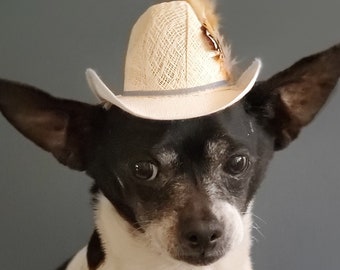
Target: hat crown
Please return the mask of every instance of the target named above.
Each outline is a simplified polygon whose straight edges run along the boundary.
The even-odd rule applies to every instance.
[[[185,1],[174,1],[158,4],[150,7],[137,21],[132,30],[128,47],[125,66],[125,72],[124,91],[145,90],[170,90],[187,88],[205,85],[219,81],[226,80],[228,71],[226,71],[214,54],[214,50],[209,42],[209,40],[202,30],[202,22],[200,22],[195,12],[189,3]]]
[[[139,18],[132,30],[126,58],[124,90],[122,94],[116,94],[106,86],[93,69],[87,69],[86,75],[90,88],[107,109],[113,105],[136,117],[155,120],[182,120],[205,116],[221,111],[242,99],[252,88],[259,74],[261,62],[258,58],[235,80],[232,73],[232,63],[229,48],[224,47],[223,39],[218,32],[218,19],[214,11],[214,0],[187,0],[167,2],[152,6]]]

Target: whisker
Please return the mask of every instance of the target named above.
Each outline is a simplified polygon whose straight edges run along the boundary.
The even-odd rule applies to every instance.
[[[256,218],[257,218],[257,219],[265,224],[267,224],[267,222],[265,220],[258,216],[254,214],[251,215]]]
[[[251,227],[256,230],[260,235],[261,236],[264,238],[265,238],[264,234],[261,232],[260,227],[257,223],[254,222],[253,226]]]
[[[254,242],[258,243],[260,241],[254,236],[252,236],[251,239],[255,241]]]

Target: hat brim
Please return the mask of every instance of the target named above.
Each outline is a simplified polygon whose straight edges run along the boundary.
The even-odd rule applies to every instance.
[[[219,89],[209,89],[209,91],[201,91],[194,93],[180,95],[158,96],[131,96],[115,95],[103,82],[93,69],[86,69],[86,78],[91,89],[98,99],[103,102],[112,104],[133,115],[144,119],[161,120],[177,120],[194,118],[204,116],[218,112],[234,104],[243,98],[253,87],[258,77],[262,64],[259,59],[255,59],[254,61],[239,78],[235,84]]]

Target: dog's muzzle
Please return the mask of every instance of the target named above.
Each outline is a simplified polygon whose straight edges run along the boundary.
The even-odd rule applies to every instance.
[[[227,244],[225,232],[225,225],[222,219],[220,220],[212,213],[211,208],[204,203],[200,203],[198,199],[198,201],[186,205],[179,215],[177,226],[177,254],[176,259],[195,265],[208,265],[220,259],[225,253],[227,248]]]

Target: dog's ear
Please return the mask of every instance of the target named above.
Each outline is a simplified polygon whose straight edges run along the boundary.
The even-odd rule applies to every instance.
[[[95,123],[95,119],[100,119],[99,115],[103,110],[99,107],[74,101],[55,98],[31,86],[5,80],[0,80],[0,110],[10,123],[26,137],[47,151],[52,153],[61,163],[68,166],[73,169],[82,170],[86,170],[87,150],[91,143]]]
[[[340,44],[339,44],[325,51],[302,59],[289,68],[275,75],[266,81],[258,82],[246,97],[246,110],[255,116],[264,127],[275,136],[275,150],[279,150],[285,147],[293,140],[297,137],[302,127],[310,123],[326,101],[332,91],[336,85],[340,75]]]

